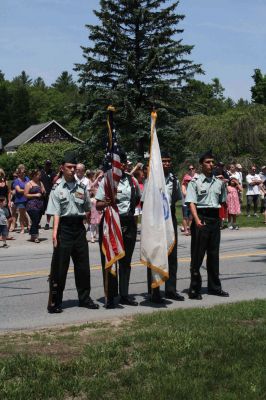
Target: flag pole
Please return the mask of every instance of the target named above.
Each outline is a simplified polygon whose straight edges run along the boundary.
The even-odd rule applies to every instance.
[[[111,105],[110,104],[107,108],[107,121],[108,137],[109,149],[111,149],[112,144],[112,140],[113,122],[113,112],[115,112],[115,108]],[[108,277],[109,269],[106,269],[106,267],[104,272],[105,274],[105,280],[104,278],[105,283],[104,287],[105,297],[105,305],[107,304],[108,300],[108,290],[109,292]]]
[[[116,132],[114,128],[113,113],[117,111],[113,105],[109,105],[107,108],[107,135],[106,152],[103,165],[104,175],[104,179],[103,183],[104,189],[104,198],[110,200],[104,210],[103,221],[103,235],[102,250],[105,257],[105,270],[103,274],[105,283],[104,287],[105,293],[105,298],[106,304],[110,296],[111,285],[109,271],[112,275],[116,275],[116,261],[125,256],[124,246],[118,209],[116,202],[117,187],[119,183],[122,172],[120,158],[120,149],[117,142]]]
[[[148,169],[148,174],[147,174],[149,177],[150,171],[151,158],[152,150],[151,152],[153,141],[154,136],[154,132],[156,125],[157,117],[157,113],[155,107],[153,107],[151,114],[151,132],[150,149],[150,153]]]
[[[149,268],[152,276],[151,289],[158,287],[169,278],[168,255],[168,250],[174,242],[174,231],[172,221],[170,217],[170,210],[163,168],[159,143],[156,130],[156,126],[157,114],[154,107],[151,113],[151,134],[148,179],[144,199],[142,218],[141,247],[141,262]]]
[[[108,136],[109,150],[111,150],[112,146],[112,141],[113,123],[113,113],[117,111],[113,105],[109,105],[107,108],[107,122]],[[109,285],[108,278],[109,278],[108,274],[110,273],[111,269],[107,269],[106,267],[104,272],[105,274],[105,280],[104,278],[105,283],[104,287],[105,297],[105,305],[107,304],[108,300]],[[115,199],[112,199],[112,203],[114,200]]]

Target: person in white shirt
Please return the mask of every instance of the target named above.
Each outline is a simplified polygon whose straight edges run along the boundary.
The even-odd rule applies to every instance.
[[[253,201],[254,211],[254,216],[258,217],[257,216],[257,211],[258,203],[260,192],[260,187],[258,187],[262,184],[262,180],[260,179],[260,175],[256,173],[256,167],[257,166],[253,165],[250,170],[250,172],[246,177],[246,181],[248,185],[246,194],[247,198],[247,216],[250,217],[250,215],[251,205]]]
[[[84,184],[88,188],[89,180],[85,175],[85,165],[80,163],[78,163],[76,167],[76,169],[75,178],[79,185],[80,183]]]

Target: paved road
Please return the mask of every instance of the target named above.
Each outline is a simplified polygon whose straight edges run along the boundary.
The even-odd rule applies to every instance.
[[[134,314],[151,312],[165,308],[169,309],[207,306],[257,298],[266,298],[266,228],[260,228],[254,229],[244,228],[237,231],[222,230],[221,257],[221,264],[220,269],[223,288],[230,292],[230,299],[206,295],[206,270],[202,268],[203,282],[203,301],[197,301],[189,300],[186,293],[189,283],[189,254],[190,238],[179,234],[179,257],[178,290],[185,295],[186,300],[182,303],[169,301],[166,306],[153,306],[146,300],[146,269],[138,263],[140,242],[137,243],[134,255],[130,291],[140,303],[138,307],[125,306],[115,310],[106,310],[103,306],[104,299],[98,247],[98,243],[89,244],[90,250],[92,293],[92,297],[100,303],[100,310],[86,310],[78,307],[77,298],[74,281],[73,268],[69,270],[66,289],[64,295],[64,313],[57,315],[49,315],[46,311],[48,286],[47,279],[51,257],[52,246],[51,241],[51,231],[40,230],[43,241],[39,244],[29,243],[27,235],[14,234],[15,240],[9,242],[10,246],[7,250],[0,247],[0,297],[1,301],[0,316],[0,331],[11,330],[30,329],[114,318]]]

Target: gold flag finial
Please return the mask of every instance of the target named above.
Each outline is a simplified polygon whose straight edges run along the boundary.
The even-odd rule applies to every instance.
[[[157,113],[155,108],[154,106],[151,113],[151,117],[154,122],[156,122],[157,117]]]
[[[114,106],[110,105],[109,105],[107,109],[109,111],[116,112],[116,110]]]

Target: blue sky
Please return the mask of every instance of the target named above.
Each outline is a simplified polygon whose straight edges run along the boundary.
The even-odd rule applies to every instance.
[[[47,84],[53,83],[63,70],[67,70],[76,77],[72,70],[74,63],[82,62],[82,51],[79,46],[88,44],[88,33],[85,24],[95,24],[97,20],[92,10],[97,9],[99,4],[99,0],[0,0],[0,69],[4,72],[7,79],[11,79],[24,70],[34,79],[41,75]],[[250,88],[253,83],[251,76],[255,68],[260,68],[266,75],[266,59],[265,55],[266,31],[266,0],[181,0],[177,12],[187,15],[181,26],[184,30],[183,43],[195,45],[191,58],[197,63],[201,63],[206,74],[199,78],[209,83],[213,77],[218,77],[225,89],[225,95],[231,97],[235,100],[241,98],[250,99]]]

